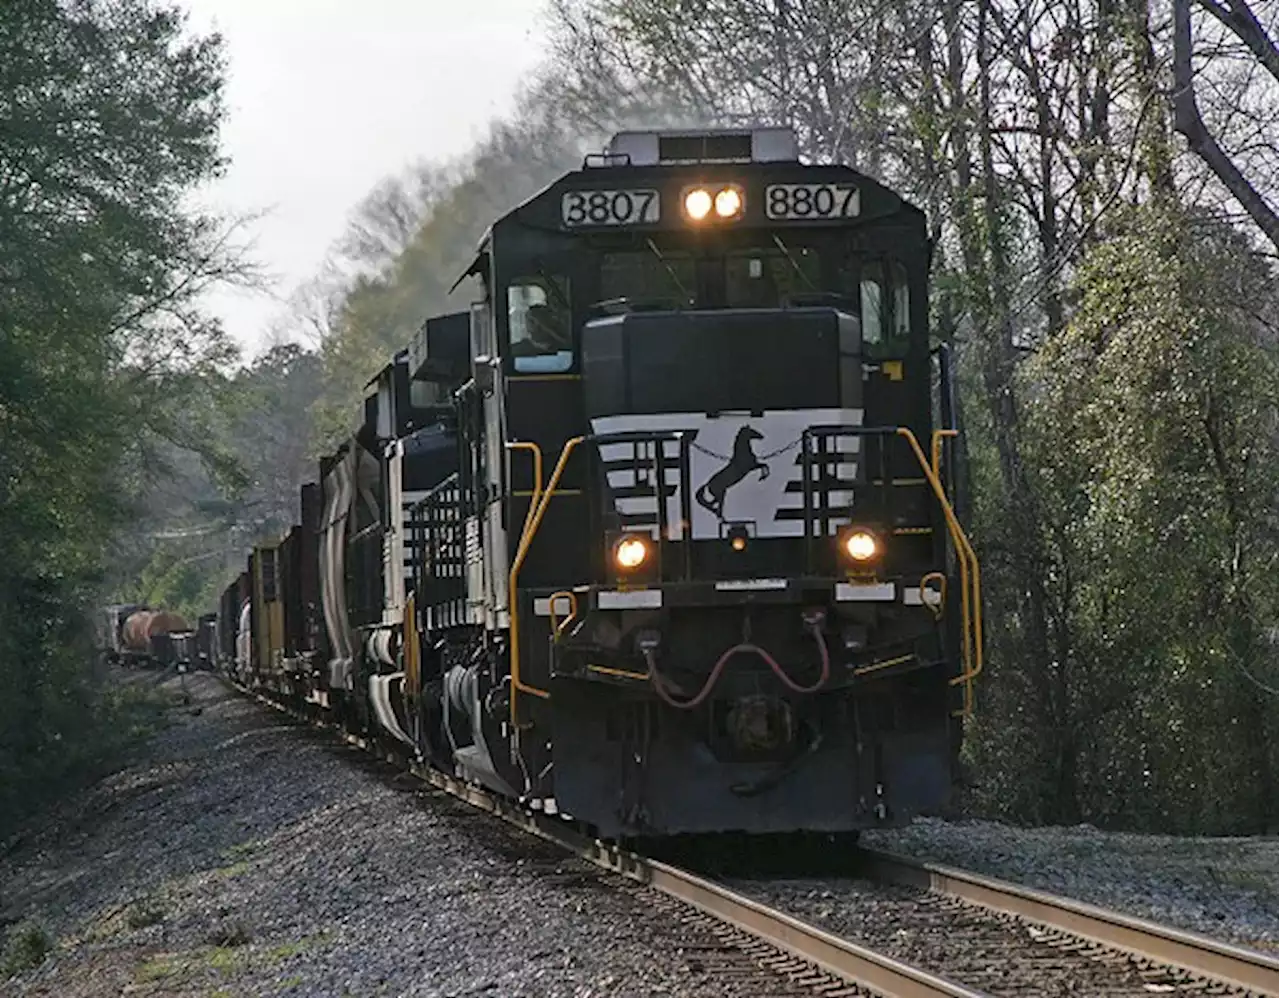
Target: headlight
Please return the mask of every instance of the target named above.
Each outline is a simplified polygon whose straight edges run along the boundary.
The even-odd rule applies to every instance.
[[[875,535],[869,531],[856,528],[843,535],[841,542],[842,553],[853,562],[863,564],[875,559],[880,554],[880,544]]]
[[[700,188],[696,188],[687,192],[684,199],[684,207],[686,215],[692,220],[699,221],[705,218],[712,211],[713,202],[711,194],[707,190]]]
[[[629,536],[620,539],[614,546],[614,559],[618,568],[624,571],[632,571],[642,565],[648,557],[648,543],[639,537]]]
[[[725,188],[717,193],[714,200],[715,213],[722,218],[731,218],[742,212],[743,202],[742,196],[739,191],[733,188]]]

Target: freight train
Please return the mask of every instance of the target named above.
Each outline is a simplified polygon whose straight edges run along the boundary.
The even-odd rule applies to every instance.
[[[239,681],[543,812],[569,815],[604,837],[625,840],[712,832],[841,834],[900,823],[946,803],[982,657],[980,568],[955,511],[960,490],[950,356],[928,336],[929,241],[924,214],[887,187],[843,165],[803,163],[789,128],[618,133],[603,151],[493,222],[459,281],[475,289],[470,310],[431,318],[367,385],[359,425],[301,490],[299,523],[280,541],[256,546],[223,596],[214,621],[216,657]]]

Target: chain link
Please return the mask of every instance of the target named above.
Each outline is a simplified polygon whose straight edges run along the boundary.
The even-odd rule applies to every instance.
[[[781,447],[764,454],[758,455],[758,459],[762,462],[766,462],[796,447],[801,443],[804,436],[800,436]],[[724,461],[731,461],[733,456],[718,453],[695,442],[691,442],[690,447],[708,456]]]

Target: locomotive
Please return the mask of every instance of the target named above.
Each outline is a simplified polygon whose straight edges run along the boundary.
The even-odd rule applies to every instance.
[[[254,547],[243,573],[225,590],[213,626],[217,657],[244,683],[403,749],[425,763],[542,811],[570,816],[604,837],[623,839],[715,832],[840,834],[904,822],[947,801],[982,655],[979,567],[957,516],[956,424],[949,353],[928,339],[929,240],[923,213],[886,187],[844,165],[802,163],[793,130],[761,126],[742,130],[621,132],[580,166],[493,222],[457,283],[472,282],[476,300],[468,311],[430,318],[366,387],[360,424],[302,489],[299,522],[281,541]]]

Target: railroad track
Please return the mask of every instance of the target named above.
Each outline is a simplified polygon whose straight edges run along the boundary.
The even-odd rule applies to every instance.
[[[866,939],[896,935],[901,940],[919,921],[933,940],[933,970],[922,965],[918,955],[894,956],[892,945],[867,945],[816,924],[826,911],[809,921],[783,909],[766,885],[756,898],[707,876],[591,838],[565,819],[527,810],[484,789],[419,764],[281,704],[221,675],[236,690],[304,723],[320,726],[446,793],[584,859],[596,867],[642,884],[675,901],[672,917],[692,918],[787,981],[790,987],[831,998],[869,993],[907,998],[986,998],[1005,995],[1080,994],[1084,995],[1225,994],[1280,996],[1280,964],[1275,956],[961,870],[872,850],[858,850],[859,874],[873,890],[859,899]],[[940,954],[968,946],[983,969],[961,963],[963,978],[935,968],[957,965]]]

